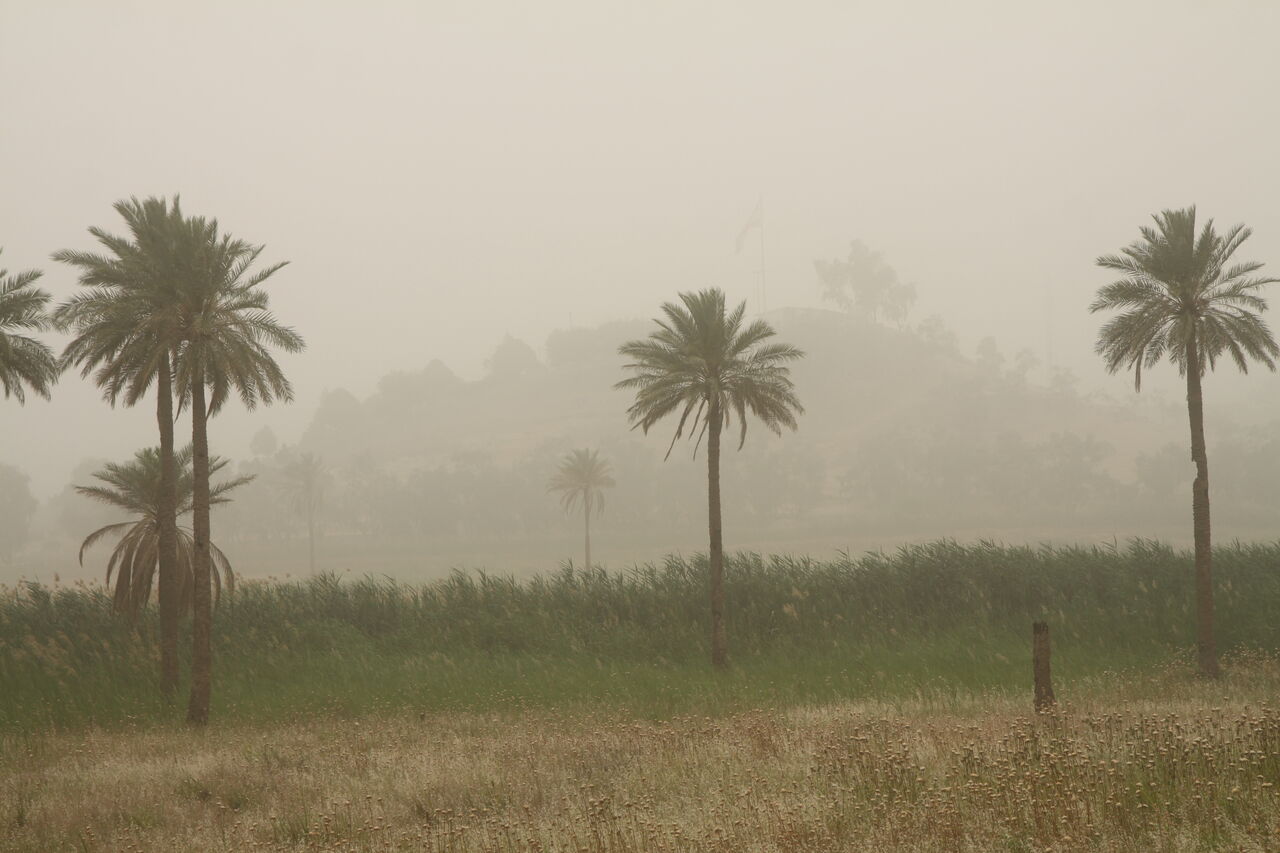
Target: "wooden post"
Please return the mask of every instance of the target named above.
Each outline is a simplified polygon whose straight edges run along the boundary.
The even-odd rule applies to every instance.
[[[1033,663],[1034,685],[1034,707],[1037,712],[1049,711],[1055,704],[1055,698],[1051,682],[1050,665],[1050,649],[1049,630],[1046,621],[1033,622]]]

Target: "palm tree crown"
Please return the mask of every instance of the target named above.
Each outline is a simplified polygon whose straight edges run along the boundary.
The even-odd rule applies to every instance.
[[[627,413],[631,424],[645,431],[669,414],[679,411],[680,418],[667,455],[686,431],[700,441],[713,411],[721,418],[715,429],[727,426],[735,413],[739,421],[739,449],[746,440],[748,410],[778,435],[784,427],[797,429],[796,415],[805,411],[795,394],[786,363],[801,358],[804,352],[790,345],[765,343],[777,333],[767,322],[759,319],[744,326],[745,301],[726,316],[724,294],[719,288],[680,294],[681,304],[664,303],[661,309],[666,319],[655,320],[659,328],[646,339],[627,342],[618,351],[633,360],[624,367],[635,374],[614,386],[621,389],[634,389],[637,397]]]
[[[100,485],[74,487],[78,493],[136,516],[133,520],[107,525],[89,534],[80,547],[79,559],[83,566],[85,551],[107,536],[121,537],[108,561],[106,581],[109,588],[114,582],[113,597],[116,610],[134,618],[149,599],[158,560],[160,515],[162,500],[160,452],[158,448],[140,449],[128,463],[109,463],[93,475]],[[189,611],[192,605],[193,542],[190,530],[178,528],[178,599],[182,610]],[[176,453],[178,511],[179,515],[191,512],[193,503],[192,448],[188,446]],[[230,589],[234,584],[234,572],[225,554],[211,545],[214,585],[219,590],[224,581]],[[211,504],[228,502],[227,493],[251,481],[253,477],[240,477],[217,484],[211,490]],[[214,458],[211,462],[211,474],[227,466],[226,460]]]
[[[202,382],[208,392],[208,415],[215,415],[233,393],[239,396],[246,408],[252,409],[258,404],[292,400],[292,387],[268,349],[275,346],[289,353],[300,351],[304,345],[300,334],[278,323],[268,308],[269,296],[260,286],[288,262],[278,263],[254,272],[249,271],[264,248],[226,235],[219,236],[217,221],[194,218],[186,220],[187,233],[196,250],[184,295],[181,321],[184,344],[178,359],[176,377],[184,399],[189,395],[193,382]]]
[[[92,226],[89,230],[108,252],[104,254],[67,250],[54,253],[53,259],[79,269],[79,283],[86,287],[53,312],[56,324],[74,333],[63,354],[62,364],[80,366],[83,378],[92,375],[109,404],[136,405],[167,366],[171,354],[179,342],[179,308],[183,282],[183,216],[177,198],[171,206],[164,199],[152,198],[140,202],[136,198],[113,205],[129,227],[129,239]]]
[[[1136,388],[1140,388],[1142,371],[1166,357],[1185,375],[1189,368],[1188,351],[1197,352],[1201,376],[1225,353],[1246,373],[1251,358],[1273,369],[1280,350],[1260,314],[1268,306],[1257,290],[1277,279],[1253,275],[1264,265],[1259,262],[1231,262],[1231,257],[1252,231],[1240,224],[1219,235],[1210,219],[1197,233],[1195,206],[1181,210],[1167,210],[1154,217],[1155,225],[1141,228],[1141,237],[1117,254],[1098,258],[1097,265],[1122,273],[1125,277],[1100,289],[1090,311],[1117,310],[1122,312],[1107,322],[1100,331],[1097,347],[1111,373],[1133,368]]]
[[[559,492],[562,506],[566,512],[573,511],[580,503],[588,514],[592,512],[601,513],[604,505],[604,489],[615,486],[609,462],[601,458],[595,449],[574,449],[561,460],[558,470],[548,485],[548,492]]]
[[[51,326],[45,308],[50,298],[50,294],[32,285],[41,277],[40,271],[32,270],[11,275],[5,270],[0,268],[0,385],[3,389],[5,398],[13,396],[21,403],[25,402],[24,385],[47,400],[59,373],[57,361],[51,349],[46,345],[28,336],[17,334],[15,330],[43,331]]]

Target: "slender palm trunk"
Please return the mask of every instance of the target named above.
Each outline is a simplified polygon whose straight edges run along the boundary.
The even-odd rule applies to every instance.
[[[589,570],[591,566],[590,524],[591,504],[589,493],[584,500],[585,544],[585,568]]]
[[[1196,476],[1193,485],[1193,517],[1198,657],[1200,673],[1205,677],[1216,678],[1220,675],[1214,632],[1214,610],[1212,576],[1211,530],[1207,454],[1204,433],[1203,403],[1197,342],[1194,337],[1187,343],[1187,397],[1191,436],[1191,450],[1196,469]]]
[[[314,512],[309,509],[307,518],[308,530],[309,552],[309,567],[310,573],[313,577],[316,573],[315,554],[315,529]]]
[[[202,366],[197,364],[193,372],[191,387],[193,434],[193,584],[193,630],[192,680],[187,719],[190,724],[205,725],[208,720],[210,706],[212,665],[211,640],[211,615],[209,463],[207,432],[207,416]]]
[[[712,624],[711,643],[711,659],[714,667],[722,669],[728,665],[727,642],[724,620],[723,554],[720,484],[720,450],[721,414],[718,401],[713,401],[708,413],[708,474],[710,591]]]
[[[172,382],[169,357],[166,352],[159,369],[157,396],[157,418],[160,436],[160,492],[158,506],[158,592],[159,601],[161,689],[167,699],[172,699],[177,689],[179,676],[178,649],[179,598],[177,584],[176,476],[174,454],[174,427]]]

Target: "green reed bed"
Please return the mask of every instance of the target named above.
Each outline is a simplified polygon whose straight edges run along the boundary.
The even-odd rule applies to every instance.
[[[1023,690],[1028,677],[1030,621],[1045,618],[1053,629],[1056,677],[1068,686],[1112,669],[1157,671],[1186,652],[1194,635],[1192,557],[1152,541],[1136,541],[1123,548],[1040,548],[942,542],[835,560],[737,554],[728,561],[726,576],[732,669],[716,675],[706,666],[708,625],[705,557],[678,558],[617,573],[566,568],[527,580],[473,572],[422,585],[324,575],[304,581],[244,583],[223,599],[215,614],[215,707],[238,718],[279,718],[316,713],[355,715],[391,708],[478,710],[589,704],[653,716],[779,706],[860,696],[946,697],[973,690]],[[90,585],[55,588],[29,584],[0,591],[0,728],[9,730],[180,718],[159,699],[153,610],[132,627],[112,613],[106,593]],[[1214,552],[1220,643],[1224,649],[1280,650],[1280,548],[1280,544],[1227,546]]]

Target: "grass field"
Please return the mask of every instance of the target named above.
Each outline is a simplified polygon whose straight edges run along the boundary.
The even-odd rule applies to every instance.
[[[447,714],[389,713],[354,719],[322,714],[289,722],[245,724],[229,720],[197,734],[170,724],[5,737],[0,755],[0,850],[159,850],[706,851],[965,850],[1266,851],[1280,849],[1280,706],[1280,662],[1254,653],[1231,661],[1224,681],[1208,685],[1177,665],[1136,678],[1110,676],[1073,683],[1058,715],[1036,717],[1024,692],[926,694],[895,702],[849,701],[717,716],[683,715],[653,721],[586,709]]]
[[[738,554],[727,567],[732,668],[716,674],[707,667],[705,563],[678,559],[620,574],[566,570],[527,581],[463,574],[425,587],[328,575],[300,582],[243,584],[217,608],[214,725],[190,732],[157,693],[153,612],[134,627],[122,623],[99,588],[26,586],[0,592],[0,850],[432,849],[437,850],[1280,850],[1280,619],[1280,545],[1229,546],[1216,551],[1219,621],[1228,674],[1221,682],[1200,682],[1190,667],[1192,575],[1189,555],[1146,541],[1119,548],[1015,548],[942,542],[883,555],[826,562]],[[1049,620],[1060,713],[1040,718],[1030,712],[1030,620]]]

